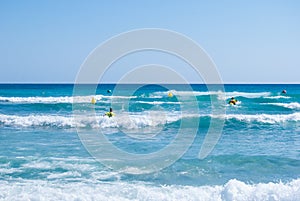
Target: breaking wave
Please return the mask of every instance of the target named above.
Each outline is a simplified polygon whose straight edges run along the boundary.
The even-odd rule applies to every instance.
[[[250,201],[254,200],[261,201],[272,201],[276,200],[287,201],[295,201],[300,199],[300,179],[296,179],[286,183],[278,182],[280,183],[267,183],[249,184],[235,179],[231,179],[225,185],[190,186],[172,185],[155,186],[144,182],[99,182],[87,183],[83,182],[61,183],[55,183],[39,180],[29,181],[31,180],[23,180],[12,182],[4,181],[0,181],[0,198],[4,200],[47,200],[51,198],[51,200],[66,200],[70,201],[81,200],[106,200],[108,199],[113,201],[126,200],[126,201],[133,200],[187,200],[220,201],[228,201],[237,200]]]
[[[253,98],[268,97],[272,94],[269,92],[240,92],[236,91],[232,92],[224,92],[226,93],[219,91],[183,91],[169,90],[171,91],[159,92],[155,92],[153,93],[153,97],[167,97],[170,92],[174,95],[183,96],[205,96],[216,95],[222,97],[223,97],[226,99],[233,97],[238,97]]]
[[[103,99],[107,100],[112,99],[127,99],[136,98],[136,96],[113,96],[95,95],[91,95],[89,96],[77,96],[73,97],[71,96],[51,97],[0,97],[0,102],[22,103],[43,103],[48,104],[65,103],[69,103],[71,104],[75,102],[76,103],[90,103],[93,97],[97,101],[103,100]]]
[[[300,109],[300,103],[296,102],[292,102],[290,103],[260,103],[263,105],[271,105],[278,106],[291,109]]]
[[[43,127],[66,128],[118,128],[135,129],[149,127],[155,127],[178,122],[179,121],[184,118],[189,119],[189,121],[194,121],[194,118],[202,118],[206,119],[213,118],[222,118],[226,120],[226,122],[234,120],[234,121],[247,123],[274,124],[289,122],[300,122],[300,113],[284,114],[239,114],[215,115],[201,115],[197,114],[173,115],[163,115],[158,112],[151,112],[147,114],[143,113],[129,114],[120,114],[115,117],[111,118],[104,116],[76,116],[76,122],[73,116],[45,115],[33,115],[21,116],[0,114],[0,126],[9,127]]]

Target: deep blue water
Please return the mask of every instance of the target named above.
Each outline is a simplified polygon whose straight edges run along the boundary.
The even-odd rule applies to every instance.
[[[240,198],[247,200],[300,200],[300,85],[225,85],[225,94],[218,91],[208,91],[206,85],[192,85],[188,87],[184,85],[124,85],[118,86],[111,84],[99,85],[95,93],[91,93],[91,85],[81,85],[79,96],[74,97],[73,84],[0,84],[0,199],[7,200],[42,199],[46,197],[61,200],[101,200],[105,199],[116,200],[122,199],[153,200],[232,200]],[[102,135],[113,146],[122,152],[131,155],[130,159],[108,153],[107,161],[124,160],[125,167],[108,166],[96,160],[97,156],[93,155],[90,150],[85,148],[77,132],[86,135],[97,132],[96,137]],[[145,156],[145,167],[149,156],[174,145],[178,146],[163,159],[156,159],[150,162],[159,166],[168,160],[173,160],[174,153],[179,152],[183,146],[188,146],[180,158],[158,171],[143,172],[143,167],[136,167],[129,164],[136,164],[139,156]],[[203,159],[199,159],[199,152],[212,121],[218,119],[225,120],[221,135],[211,153]],[[219,115],[212,115],[212,100],[218,100],[226,113]],[[103,116],[112,107],[116,116],[110,118]],[[232,106],[227,103],[232,96],[238,100],[237,105]],[[186,137],[180,141],[176,141],[179,129]],[[99,153],[109,152],[100,141]],[[185,139],[192,139],[191,145],[187,145]],[[96,104],[90,103],[93,96],[96,100]],[[288,92],[285,94],[280,93],[284,88]]]

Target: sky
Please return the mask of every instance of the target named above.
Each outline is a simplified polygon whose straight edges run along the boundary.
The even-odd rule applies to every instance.
[[[258,0],[248,1],[230,0],[212,1],[191,0],[187,1],[165,0],[153,0],[149,1],[133,0],[86,1],[72,0],[61,1],[57,0],[42,1],[34,0],[21,1],[13,0],[0,0],[0,83],[74,83],[80,67],[90,53],[100,44],[114,36],[134,29],[153,28],[168,29],[184,35],[191,39],[204,49],[214,62],[224,83],[300,83],[300,1],[282,0]],[[165,57],[149,55],[125,59],[122,65],[132,66],[136,63],[143,64],[154,62],[159,63]],[[106,74],[106,82],[117,82],[120,76],[113,72]],[[182,71],[186,67],[175,60],[168,65],[174,65],[175,70]],[[190,71],[186,76],[192,82],[197,82]]]

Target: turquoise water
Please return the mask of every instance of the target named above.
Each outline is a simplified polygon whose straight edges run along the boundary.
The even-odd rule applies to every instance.
[[[0,199],[5,200],[154,200],[300,200],[300,85],[225,85],[225,99],[218,90],[208,92],[205,85],[192,85],[190,89],[183,85],[170,85],[166,86],[152,85],[139,86],[135,85],[99,85],[95,94],[90,94],[89,85],[83,85],[80,98],[73,99],[73,85],[47,84],[42,85],[32,84],[1,84],[0,92]],[[163,149],[173,143],[179,129],[188,137],[196,129],[196,135],[192,143],[180,159],[159,171],[144,173],[137,168],[130,172],[120,171],[106,166],[95,159],[83,145],[77,133],[77,128],[84,133],[99,130],[112,145],[127,153],[148,155]],[[224,117],[225,121],[221,137],[211,153],[205,159],[199,159],[199,151],[212,120]],[[226,112],[222,117],[211,114],[211,101],[215,98],[224,104]],[[116,117],[110,118],[103,116],[112,106]],[[238,100],[237,105],[231,106],[226,103],[232,96]],[[78,122],[74,120],[74,101],[80,117]],[[90,104],[93,96],[96,100],[96,105]],[[197,109],[192,102],[194,96],[196,100]],[[282,89],[287,89],[287,94],[281,94]],[[169,91],[173,96],[169,97]],[[111,89],[112,93],[106,91]],[[199,119],[200,123],[195,124]]]

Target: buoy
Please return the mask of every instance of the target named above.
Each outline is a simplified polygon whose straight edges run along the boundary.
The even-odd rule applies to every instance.
[[[173,95],[170,91],[168,94],[168,97],[173,97]]]
[[[93,97],[91,101],[92,104],[95,104],[96,103],[96,99]]]

